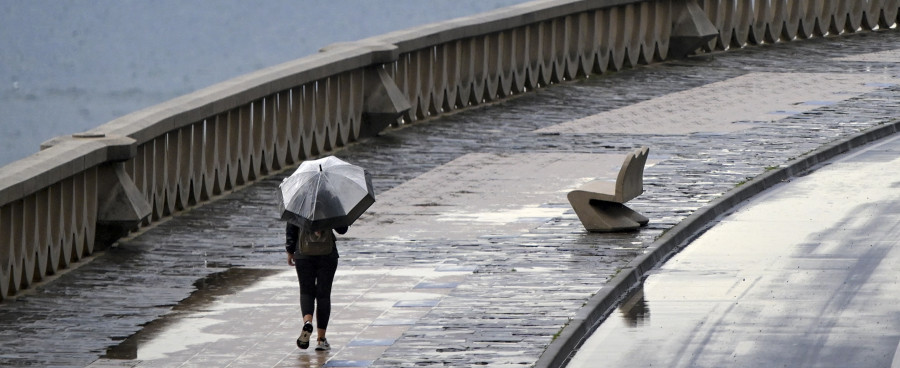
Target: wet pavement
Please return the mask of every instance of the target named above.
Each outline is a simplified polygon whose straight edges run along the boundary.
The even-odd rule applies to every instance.
[[[596,367],[599,360],[612,367],[716,367],[731,366],[754,367],[891,367],[900,341],[900,308],[895,299],[900,293],[900,200],[897,195],[900,184],[900,137],[891,137],[844,156],[809,174],[768,190],[730,214],[645,279],[643,286],[619,311],[602,323],[574,357],[568,367]]]
[[[372,170],[378,201],[339,242],[341,257],[333,297],[335,308],[329,330],[332,352],[299,351],[293,344],[299,329],[297,282],[283,255],[283,225],[276,218],[273,196],[283,174],[269,178],[148,229],[72,271],[0,308],[0,364],[15,366],[319,366],[532,366],[547,346],[592,295],[666,230],[744,181],[828,143],[900,117],[900,32],[886,32],[758,47],[646,67],[553,86],[526,95],[398,129],[339,151],[337,156]],[[636,146],[650,146],[650,158],[645,173],[645,193],[628,204],[652,220],[637,233],[586,234],[564,195],[587,179],[611,178],[626,152]],[[636,114],[642,117],[627,131],[612,123]],[[772,101],[765,96],[790,89]]]

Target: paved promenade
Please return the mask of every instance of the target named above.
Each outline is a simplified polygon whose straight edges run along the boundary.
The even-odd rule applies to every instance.
[[[298,366],[531,366],[594,293],[668,229],[741,183],[817,148],[900,118],[900,32],[889,31],[834,39],[821,39],[753,48],[646,67],[555,86],[506,101],[398,129],[334,153],[341,158],[368,168],[373,173],[378,202],[339,241],[341,258],[332,299],[335,304],[329,329],[330,353],[297,350],[294,343],[299,327],[297,279],[283,256],[283,224],[275,219],[274,194],[283,174],[235,192],[122,241],[119,246],[0,309],[0,365],[121,367]],[[644,193],[629,205],[650,218],[650,224],[636,233],[587,234],[564,197],[567,191],[590,179],[613,177],[626,152],[637,146],[650,146]]]

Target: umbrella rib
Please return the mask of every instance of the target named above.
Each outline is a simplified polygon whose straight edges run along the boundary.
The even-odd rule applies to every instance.
[[[315,185],[313,193],[314,193],[312,200],[311,208],[312,210],[312,214],[314,214],[316,209],[316,206],[318,202],[318,198],[319,190],[321,187],[321,183],[322,179],[325,174],[323,171],[320,171],[316,178],[316,185]]]

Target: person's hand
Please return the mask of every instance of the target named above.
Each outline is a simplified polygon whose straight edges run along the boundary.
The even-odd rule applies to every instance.
[[[289,253],[287,253],[288,264],[291,266],[295,266],[295,264],[293,254]]]

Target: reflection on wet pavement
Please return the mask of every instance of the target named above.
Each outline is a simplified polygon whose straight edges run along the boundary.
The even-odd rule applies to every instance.
[[[196,282],[197,290],[173,308],[172,312],[148,324],[139,332],[128,338],[118,345],[109,349],[103,358],[151,360],[159,359],[176,352],[183,350],[192,345],[207,343],[234,337],[233,335],[204,333],[203,331],[217,323],[215,319],[218,311],[230,306],[220,304],[221,298],[246,289],[264,278],[274,275],[279,270],[269,269],[232,268],[209,276]],[[158,338],[164,334],[166,338]]]
[[[421,265],[407,268],[339,267],[332,296],[332,311],[328,337],[332,351],[298,350],[293,344],[300,327],[299,294],[295,271],[289,267],[276,269],[236,268],[212,275],[197,283],[201,288],[175,307],[171,313],[149,324],[141,331],[108,351],[104,357],[89,366],[93,368],[125,365],[131,367],[202,366],[245,366],[310,367],[314,366],[341,367],[367,366],[375,360],[421,317],[435,306],[471,273],[471,268]]]
[[[642,288],[638,288],[628,297],[625,300],[619,308],[621,315],[625,322],[630,327],[640,327],[650,322],[650,309],[644,297]]]

